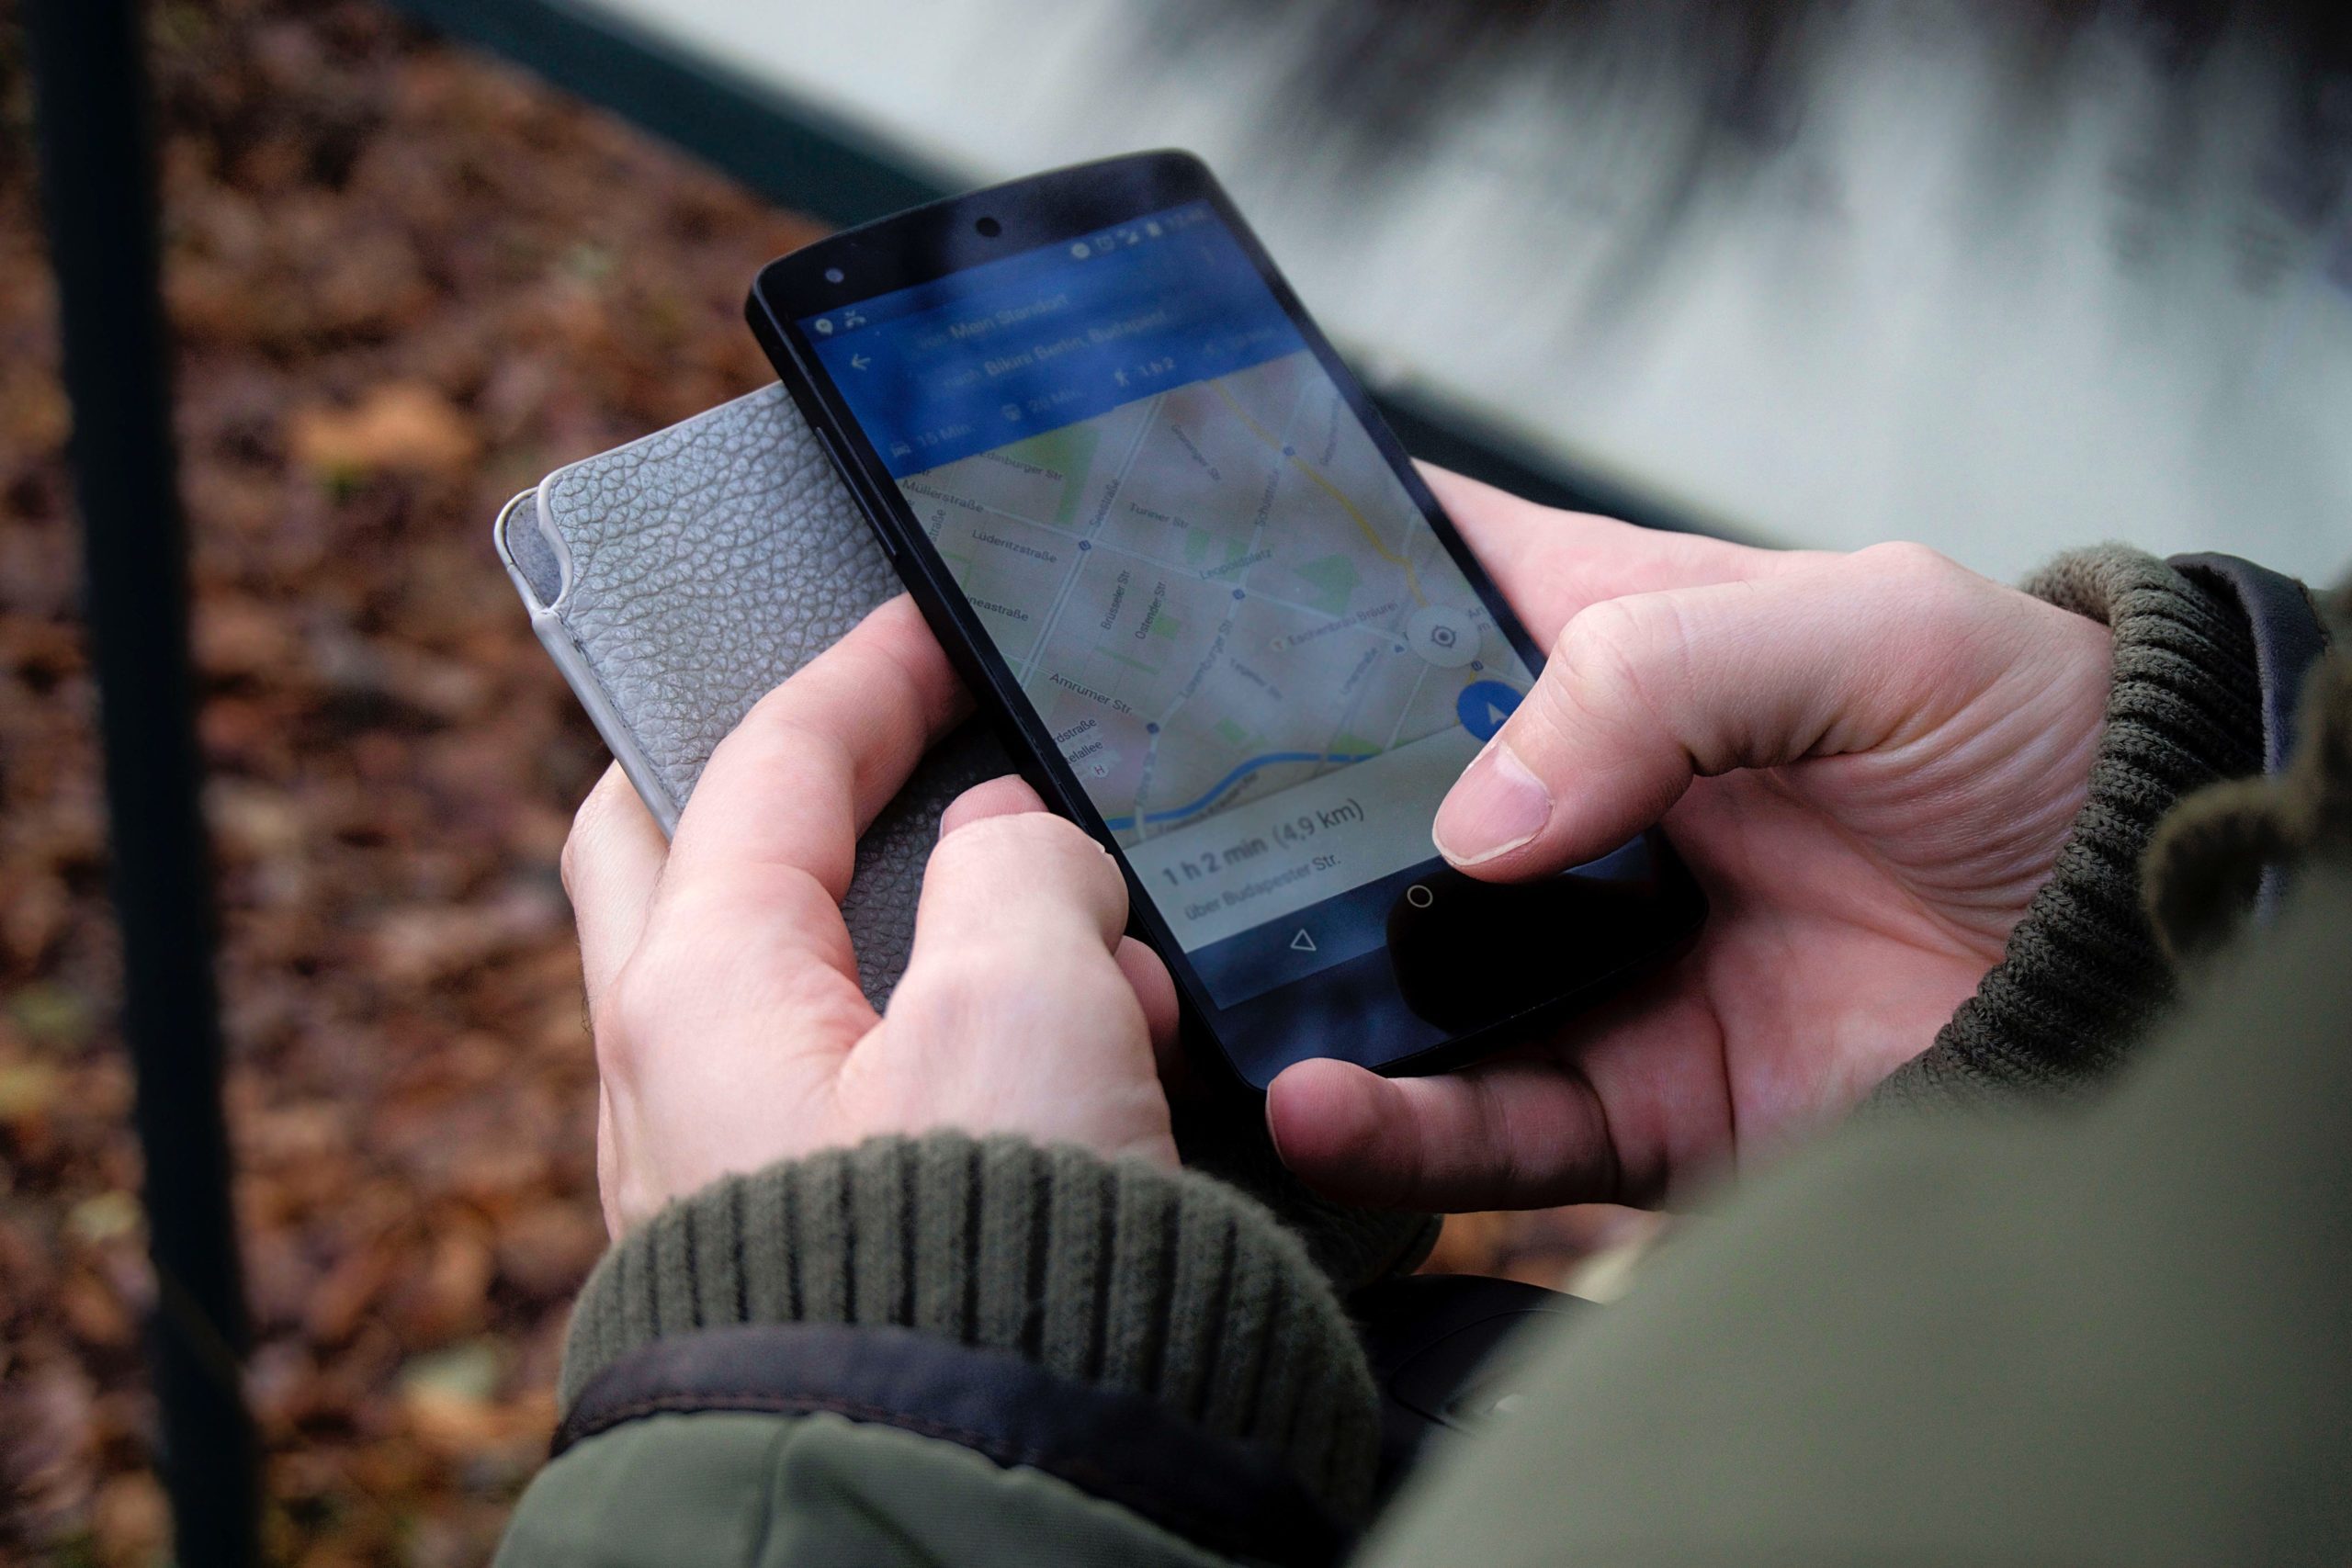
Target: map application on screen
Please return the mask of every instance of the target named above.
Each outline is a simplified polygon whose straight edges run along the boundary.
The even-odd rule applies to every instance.
[[[1436,868],[1430,825],[1447,789],[1529,689],[1531,674],[1329,377],[1212,209],[1198,202],[798,322],[1059,749],[1221,1006],[1380,946],[1383,914],[1419,868]]]

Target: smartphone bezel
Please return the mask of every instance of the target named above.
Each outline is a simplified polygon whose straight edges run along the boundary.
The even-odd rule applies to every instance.
[[[825,444],[844,479],[965,681],[1019,742],[1007,747],[1044,800],[1110,849],[1128,885],[1133,922],[1167,963],[1189,1016],[1216,1040],[1219,1055],[1238,1077],[1261,1089],[1288,1061],[1342,1050],[1295,1050],[1297,1020],[1361,1017],[1368,1005],[1432,1029],[1405,999],[1385,947],[1326,967],[1228,1007],[1218,1005],[1043,722],[797,323],[807,318],[1199,200],[1207,202],[1244,253],[1528,670],[1540,673],[1544,656],[1444,512],[1356,378],[1340,357],[1214,175],[1191,153],[1160,150],[1072,166],[943,200],[834,235],[770,263],[752,284],[745,314],[790,394]],[[1660,834],[1644,835],[1658,872],[1657,932],[1629,959],[1573,977],[1544,999],[1396,1055],[1352,1058],[1386,1074],[1440,1069],[1615,988],[1682,952],[1704,920],[1705,900]]]

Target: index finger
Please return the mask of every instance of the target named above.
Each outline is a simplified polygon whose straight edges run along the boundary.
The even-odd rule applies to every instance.
[[[845,637],[760,701],[713,753],[677,826],[664,882],[709,886],[794,869],[814,877],[838,904],[850,885],[858,837],[907,780],[924,751],[968,712],[969,700],[912,602],[902,594],[876,609]]]
[[[1504,593],[1535,641],[1547,647],[1573,616],[1592,604],[1629,594],[1771,576],[1820,558],[1816,552],[1762,549],[1702,535],[1646,527],[1594,514],[1546,506],[1430,464],[1418,465],[1431,491]]]

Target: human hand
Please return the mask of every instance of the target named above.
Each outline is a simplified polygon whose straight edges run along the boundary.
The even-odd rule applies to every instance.
[[[713,755],[670,843],[615,766],[581,807],[561,863],[576,913],[600,1075],[599,1178],[607,1225],[615,1235],[720,1176],[880,1134],[954,1127],[976,1134],[1001,1132],[1177,1164],[1154,1048],[1172,1045],[1178,1004],[1159,959],[1124,936],[1125,886],[1108,854],[1012,777],[978,785],[949,807],[923,882],[910,960],[882,1016],[865,1001],[839,904],[850,883],[858,836],[967,704],[944,658],[909,600],[889,603],[756,705]]]
[[[1524,880],[1585,862],[1659,820],[1708,893],[1713,913],[1694,951],[1658,980],[1520,1049],[1437,1077],[1389,1080],[1333,1059],[1296,1064],[1272,1086],[1268,1123],[1286,1163],[1329,1195],[1361,1201],[1446,1208],[1660,1199],[1699,1174],[1766,1153],[1842,1111],[1924,1047],[1987,972],[2053,864],[2085,797],[2110,673],[2106,629],[1907,544],[1843,555],[1767,551],[1553,511],[1433,469],[1430,483],[1535,637],[1553,650],[1537,687],[1450,793],[1435,821],[1441,852],[1482,880]]]

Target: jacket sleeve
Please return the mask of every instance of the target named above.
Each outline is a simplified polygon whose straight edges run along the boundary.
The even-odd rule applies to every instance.
[[[2003,957],[1922,1055],[1890,1075],[1865,1107],[1866,1112],[2000,1106],[2075,1099],[2109,1080],[2175,997],[2175,973],[2143,903],[2143,866],[2161,820],[2186,797],[2217,782],[2278,773],[2291,747],[2295,694],[2326,642],[2321,618],[2301,583],[2233,558],[2207,555],[2165,561],[2126,547],[2109,546],[2063,556],[2026,584],[2037,595],[2109,626],[2114,673],[2086,800],[2052,874],[2011,934]]]
[[[1323,1562],[1340,1556],[1366,1507],[1377,1445],[1377,1404],[1370,1371],[1327,1275],[1264,1207],[1222,1182],[1063,1148],[944,1134],[876,1141],[723,1180],[666,1211],[609,1251],[582,1292],[566,1350],[558,1452],[521,1502],[500,1556],[506,1564],[817,1562]]]

